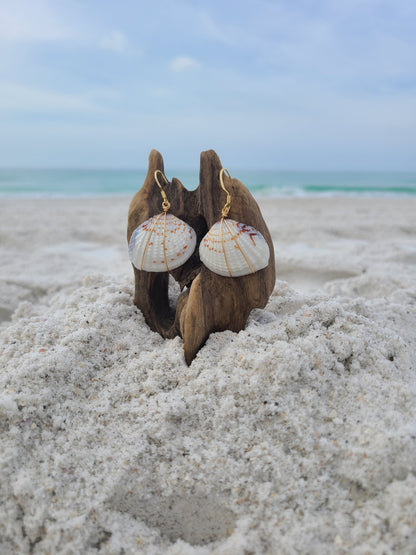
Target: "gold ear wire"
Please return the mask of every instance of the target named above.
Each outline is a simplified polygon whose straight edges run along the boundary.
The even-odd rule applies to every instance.
[[[154,173],[154,178],[161,191],[161,193],[163,200],[162,207],[164,212],[168,211],[170,207],[170,204],[162,187],[158,179],[158,173],[160,173],[165,181],[166,185],[167,184],[169,183],[166,177],[162,171],[158,169]]]
[[[223,180],[223,175],[225,172],[230,180],[231,180],[231,176],[227,168],[222,168],[220,172],[220,182],[222,189],[226,192],[227,196],[227,200],[222,210],[222,217],[225,218],[227,217],[230,210],[231,200],[231,196],[227,189],[225,188]]]

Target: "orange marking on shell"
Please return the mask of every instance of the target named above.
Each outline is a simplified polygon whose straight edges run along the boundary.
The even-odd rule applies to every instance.
[[[161,272],[166,272],[179,266],[185,262],[191,256],[196,244],[196,235],[194,230],[190,226],[173,215],[169,213],[163,213],[154,216],[144,222],[134,230],[129,242],[129,256],[132,263],[137,269],[142,270]],[[179,258],[177,254],[178,250],[182,254]],[[173,264],[170,263],[170,258],[174,260]],[[165,259],[159,262],[161,256]],[[166,253],[164,257],[161,253]]]
[[[236,277],[247,275],[255,272],[264,268],[268,265],[270,253],[267,243],[260,233],[249,225],[237,222],[228,218],[224,219],[214,224],[203,239],[200,245],[200,258],[204,265],[214,272],[220,275]]]

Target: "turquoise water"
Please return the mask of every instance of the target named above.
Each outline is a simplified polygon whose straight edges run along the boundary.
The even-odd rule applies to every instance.
[[[416,196],[416,172],[308,171],[272,171],[240,170],[230,169],[233,176],[241,180],[251,191],[257,197],[326,196],[342,195],[363,196]],[[0,198],[57,198],[132,195],[140,188],[145,178],[146,170],[119,170],[31,169],[0,169]],[[198,170],[179,170],[171,172],[167,177],[178,177],[187,189],[195,189],[199,181]]]

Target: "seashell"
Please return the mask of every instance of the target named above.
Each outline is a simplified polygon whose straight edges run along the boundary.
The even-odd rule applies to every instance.
[[[182,265],[190,258],[194,251],[196,243],[196,233],[186,222],[167,212],[163,212],[147,220],[137,227],[131,236],[129,244],[129,254],[131,262],[137,269],[152,272],[166,272],[174,269]]]
[[[261,233],[252,227],[228,218],[223,218],[212,226],[200,243],[199,252],[201,261],[212,271],[220,275],[230,277],[238,277],[253,273],[268,266],[270,253],[268,245]]]

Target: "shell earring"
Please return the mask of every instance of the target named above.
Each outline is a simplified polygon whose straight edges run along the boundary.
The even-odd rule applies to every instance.
[[[252,227],[228,218],[231,204],[231,197],[224,185],[223,176],[224,172],[230,180],[230,174],[227,169],[222,168],[220,174],[220,185],[227,195],[227,200],[222,210],[222,219],[215,223],[201,241],[199,249],[200,259],[207,268],[221,276],[236,277],[247,275],[264,268],[268,265],[270,253],[268,245],[261,233]]]
[[[161,170],[155,170],[154,177],[156,182],[160,189],[163,200],[162,205],[163,212],[148,219],[135,229],[131,236],[129,243],[129,256],[132,263],[138,270],[144,270],[150,272],[168,272],[184,264],[193,254],[196,244],[196,234],[193,228],[184,221],[169,213],[170,204],[158,179],[158,173],[162,176],[165,182],[169,182]]]

